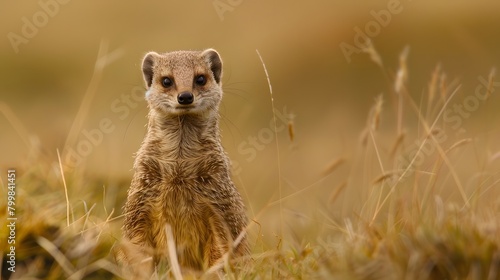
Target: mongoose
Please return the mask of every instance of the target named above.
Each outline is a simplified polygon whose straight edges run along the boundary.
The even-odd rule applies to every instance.
[[[204,270],[216,263],[229,250],[237,256],[248,254],[248,243],[244,237],[234,249],[234,242],[240,234],[244,235],[247,222],[244,204],[230,177],[230,162],[221,145],[218,123],[219,119],[218,108],[223,94],[222,87],[222,61],[218,52],[212,49],[202,51],[178,51],[160,54],[153,52],[148,53],[143,60],[142,67],[143,76],[147,87],[146,98],[149,110],[147,133],[136,155],[133,177],[124,209],[124,236],[132,243],[154,252],[153,257],[156,262],[167,256],[167,238],[165,228],[168,223],[171,227],[176,246],[176,251],[181,268]]]

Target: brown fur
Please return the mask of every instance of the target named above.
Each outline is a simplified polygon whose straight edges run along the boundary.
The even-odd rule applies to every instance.
[[[143,62],[143,74],[148,89],[146,96],[149,108],[149,120],[147,134],[137,154],[134,165],[135,172],[124,208],[125,219],[123,228],[125,237],[132,243],[140,246],[145,256],[152,252],[155,261],[161,260],[167,253],[166,225],[171,224],[180,266],[187,269],[204,270],[211,266],[227,252],[232,250],[233,242],[246,227],[247,219],[242,200],[230,177],[230,163],[221,145],[218,126],[218,109],[222,96],[221,78],[222,72],[222,63],[219,55],[215,50],[209,49],[204,51],[181,51],[159,54],[152,52],[147,54]],[[189,105],[178,104],[177,97],[181,92],[192,92],[195,101]],[[234,255],[243,255],[248,253],[248,246],[245,237],[234,251]],[[206,85],[197,85],[194,79],[203,74],[206,78]],[[161,80],[165,77],[169,77],[173,83],[171,87],[164,87]]]

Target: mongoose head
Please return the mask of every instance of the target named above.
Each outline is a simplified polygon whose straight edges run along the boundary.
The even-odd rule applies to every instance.
[[[150,109],[155,111],[166,117],[193,114],[200,115],[204,115],[216,112],[222,97],[222,85],[221,81],[222,73],[222,61],[218,52],[213,49],[208,49],[203,51],[178,51],[159,54],[155,52],[149,52],[143,60],[142,67],[145,82],[147,87],[146,98],[149,105]]]

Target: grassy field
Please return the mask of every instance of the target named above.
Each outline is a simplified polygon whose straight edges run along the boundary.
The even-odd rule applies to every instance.
[[[324,181],[350,162],[350,173],[327,191],[315,209],[307,205],[317,216],[312,217],[286,206],[289,199],[309,196],[314,190],[315,184],[293,191],[266,203],[257,214],[250,205],[252,221],[248,229],[253,252],[250,260],[238,261],[226,267],[228,273],[226,277],[238,279],[309,279],[313,278],[332,279],[500,279],[499,160],[499,152],[493,153],[498,130],[493,123],[484,125],[488,134],[461,132],[462,137],[456,137],[455,123],[443,117],[453,105],[463,103],[456,96],[461,86],[443,80],[444,74],[438,66],[431,75],[422,100],[413,100],[406,87],[407,75],[406,52],[402,52],[395,78],[389,86],[392,93],[388,101],[379,96],[366,114],[366,126],[351,143],[356,152],[352,157],[337,157],[320,172]],[[113,258],[120,244],[121,209],[128,181],[110,185],[86,177],[75,169],[65,169],[60,161],[45,161],[35,158],[16,172],[15,216],[19,221],[15,228],[16,252],[16,271],[10,279],[94,279],[127,278]],[[480,106],[495,106],[495,73],[492,69],[478,95],[468,95],[463,100],[464,113],[474,113],[473,100],[485,103]],[[342,216],[331,209],[361,177],[364,183],[356,189],[364,193],[359,207],[353,207],[351,215]],[[271,222],[279,225],[271,238],[263,238],[265,224]],[[3,280],[8,278],[7,264],[9,245],[3,243],[4,259],[2,273]],[[289,122],[287,128],[289,140],[295,140],[294,122]],[[156,275],[159,280],[172,277],[169,269]],[[77,197],[72,190],[86,189],[85,197]],[[279,178],[274,189],[279,189],[289,182]],[[375,48],[370,48],[375,63],[380,63]],[[9,236],[9,227],[2,227],[1,236]],[[277,149],[294,150],[278,143]],[[3,192],[7,197],[8,184],[4,183]],[[394,118],[390,125],[385,124],[385,119]],[[404,119],[415,119],[417,123],[407,123]],[[2,221],[9,214],[3,210]],[[303,224],[302,228],[288,224]]]
[[[44,2],[0,4],[5,13],[0,33],[8,36],[0,43],[0,129],[0,210],[0,244],[2,252],[2,279],[131,279],[114,257],[121,244],[122,209],[132,174],[133,155],[144,136],[147,112],[139,61],[148,50],[162,50],[216,48],[224,58],[224,99],[220,109],[223,143],[233,163],[233,178],[244,199],[250,219],[248,235],[253,254],[247,259],[226,263],[226,279],[500,279],[500,96],[500,77],[493,68],[500,62],[498,32],[498,2],[486,0],[475,6],[465,1],[375,1],[363,4],[332,1],[316,5],[303,1],[291,3],[284,0],[267,3],[229,1],[234,6],[216,6],[228,1],[205,2],[193,8],[192,3],[147,1],[123,7],[122,2]],[[173,273],[164,267],[152,279],[173,279]],[[372,43],[359,47],[360,33],[369,34]],[[24,37],[25,43],[13,44],[9,36],[13,32]],[[38,22],[32,30],[30,36],[23,35],[23,24]],[[15,254],[15,274],[8,271],[12,250]],[[47,23],[41,24],[41,11],[47,12]],[[15,196],[9,213],[8,202],[14,189]],[[49,14],[41,3],[53,3]]]

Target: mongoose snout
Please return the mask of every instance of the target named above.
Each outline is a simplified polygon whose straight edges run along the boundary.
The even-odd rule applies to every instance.
[[[179,94],[177,98],[179,104],[184,105],[188,105],[193,103],[194,99],[194,97],[192,93],[190,92],[183,92]]]

